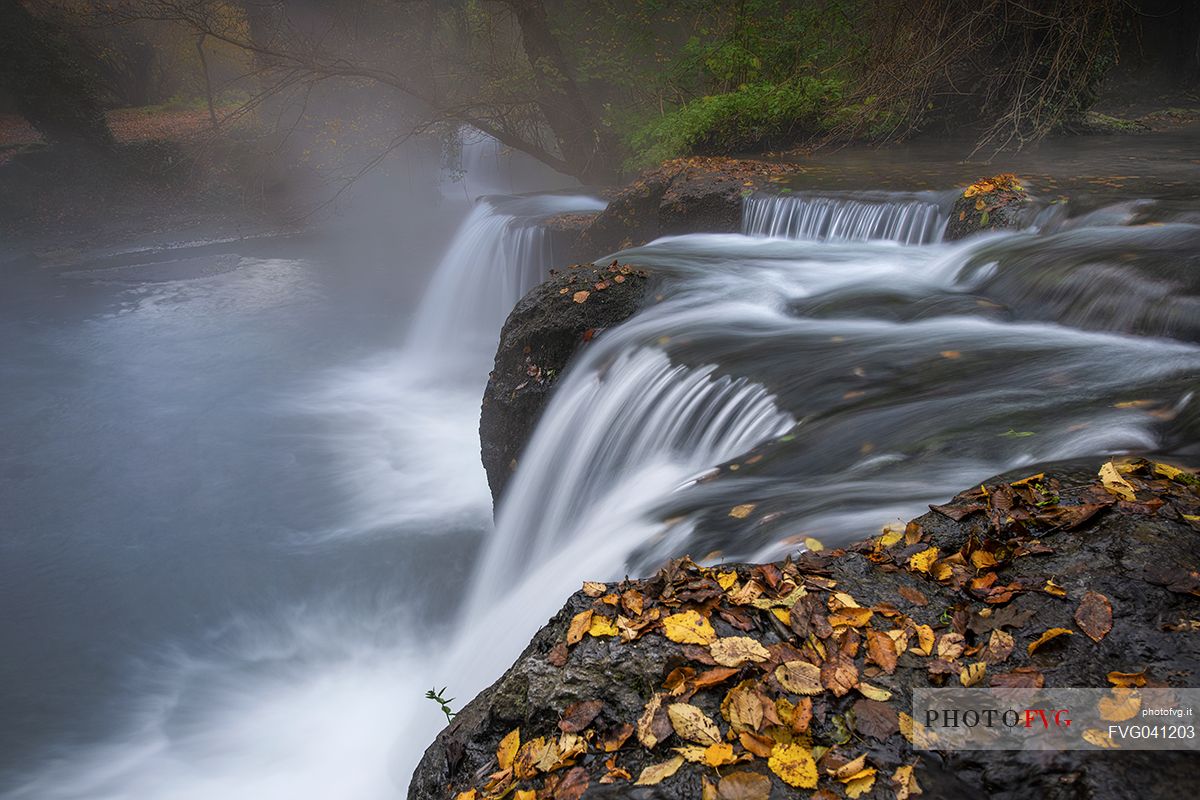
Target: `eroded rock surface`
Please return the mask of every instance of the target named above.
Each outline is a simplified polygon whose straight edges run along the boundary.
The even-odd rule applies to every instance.
[[[645,271],[615,263],[607,266],[577,265],[556,273],[528,293],[516,306],[504,324],[494,366],[483,397],[480,425],[481,454],[493,498],[497,503],[561,374],[576,351],[597,336],[633,315],[644,304],[650,280]]]
[[[898,529],[856,545],[773,564],[700,568],[686,559],[671,563],[650,579],[584,586],[539,633],[507,674],[468,705],[429,747],[412,780],[410,800],[445,798],[660,798],[911,797],[919,786],[928,798],[1178,798],[1191,791],[1196,756],[1179,752],[916,752],[911,745],[911,689],[923,686],[1195,686],[1200,662],[1200,558],[1196,546],[1200,492],[1195,474],[1150,461],[995,478]],[[751,517],[756,510],[742,506],[730,512]],[[1038,643],[1054,627],[1069,631]]]

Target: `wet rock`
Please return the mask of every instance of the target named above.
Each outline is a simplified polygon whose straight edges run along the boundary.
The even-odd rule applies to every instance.
[[[643,244],[661,236],[698,232],[734,232],[740,230],[743,198],[751,191],[796,170],[793,165],[729,158],[689,158],[669,161],[641,176],[615,193],[608,206],[581,235],[574,251],[576,258],[583,260],[602,257],[624,248]]]
[[[481,454],[493,498],[497,503],[557,381],[574,353],[596,336],[633,315],[644,303],[650,282],[646,272],[613,262],[610,266],[576,265],[553,275],[531,291],[513,309],[503,327],[493,369],[483,396],[480,425]]]
[[[1134,673],[1149,686],[1194,686],[1200,663],[1200,557],[1194,545],[1200,493],[1195,475],[1141,461],[1098,476],[1097,465],[1059,467],[1035,476],[1002,476],[962,494],[906,526],[853,546],[773,564],[700,568],[686,559],[670,563],[651,579],[583,587],[542,630],[506,675],[472,701],[430,746],[412,778],[409,800],[497,796],[516,789],[544,797],[717,798],[721,783],[733,772],[753,773],[734,782],[768,790],[771,798],[809,796],[793,787],[818,788],[831,796],[895,797],[914,780],[928,798],[1175,798],[1190,791],[1195,756],[1185,752],[1055,752],[915,751],[905,731],[913,687],[962,684],[969,666],[987,663],[977,686],[996,686],[1019,679],[1049,686],[1109,687],[1109,672]],[[1080,622],[1085,599],[1096,595],[1112,606],[1109,630]],[[497,761],[500,742],[518,728],[525,764],[506,771]],[[656,785],[634,785],[645,768],[667,762],[679,753],[688,757]],[[785,756],[813,770],[789,787]],[[1043,632],[1055,626],[1072,631],[1030,651]],[[715,726],[714,748],[698,747],[708,726]],[[576,704],[591,701],[580,725]],[[1128,485],[1105,488],[1117,474]],[[861,781],[851,796],[851,772]],[[893,634],[904,642],[890,650]]]
[[[944,238],[948,240],[958,240],[982,231],[1020,228],[1029,220],[1032,209],[1032,199],[1018,178],[1009,172],[980,180],[967,187],[954,204]]]

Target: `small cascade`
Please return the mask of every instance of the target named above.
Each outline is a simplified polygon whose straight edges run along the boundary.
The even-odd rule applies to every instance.
[[[823,241],[889,241],[911,245],[940,242],[948,217],[948,206],[933,195],[847,195],[843,196],[795,194],[791,195],[753,195],[744,200],[742,233],[753,236]]]
[[[619,349],[610,360],[600,352],[567,375],[538,426],[502,503],[495,533],[481,562],[484,568],[474,585],[475,607],[489,604],[532,566],[541,566],[579,541],[616,552],[615,569],[622,568],[631,547],[616,545],[614,537],[636,527],[650,505],[698,473],[790,428],[794,423],[760,384],[716,374],[714,366],[694,368],[673,364],[662,350],[640,347]]]
[[[407,345],[409,354],[420,359],[439,360],[472,357],[490,362],[500,330],[510,310],[525,293],[546,278],[555,261],[553,243],[540,220],[558,213],[602,210],[606,204],[592,197],[569,195],[547,195],[535,197],[488,197],[481,199],[459,229],[445,257],[438,266],[410,330]]]

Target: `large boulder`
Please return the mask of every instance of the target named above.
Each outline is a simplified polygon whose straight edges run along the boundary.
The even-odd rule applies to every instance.
[[[603,267],[583,263],[557,272],[522,298],[507,318],[482,402],[480,425],[481,454],[493,499],[497,502],[517,465],[520,453],[533,431],[558,380],[574,353],[594,338],[633,315],[646,301],[649,280],[647,272],[614,262]]]
[[[644,173],[614,194],[607,206],[582,233],[576,245],[575,256],[580,259],[598,258],[625,248],[643,244],[661,236],[698,232],[736,232],[741,228],[743,198],[749,193],[797,170],[795,165],[750,160],[714,157],[675,159]]]
[[[1034,687],[1195,686],[1200,663],[1200,557],[1195,546],[1200,498],[1196,476],[1161,463],[1137,462],[1051,469],[1035,476],[994,478],[898,529],[855,545],[773,564],[700,567],[686,559],[671,563],[650,579],[585,585],[541,631],[506,674],[467,705],[429,747],[412,778],[409,800],[452,798],[660,798],[911,797],[921,788],[927,798],[1178,798],[1191,791],[1195,762],[1193,753],[1104,750],[1103,732],[1091,732],[1094,751],[920,751],[913,748],[912,689],[937,686]]]
[[[948,240],[958,240],[983,231],[1019,228],[1028,222],[1033,200],[1018,177],[1008,172],[977,181],[966,188],[954,204],[944,238]]]

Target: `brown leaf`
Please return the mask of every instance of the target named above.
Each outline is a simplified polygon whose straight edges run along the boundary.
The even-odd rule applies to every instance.
[[[573,301],[578,304],[582,304],[589,298],[590,294],[587,290],[582,290],[575,292],[572,296]]]
[[[1039,670],[1029,667],[1021,667],[1010,672],[993,675],[989,683],[992,688],[1042,688],[1044,684],[1044,676]]]
[[[890,704],[864,698],[856,701],[853,706],[854,716],[854,727],[861,734],[882,741],[899,731],[899,723],[898,712]]]
[[[926,596],[916,588],[905,585],[900,585],[896,592],[911,603],[918,606],[926,606],[929,602]]]
[[[590,780],[586,770],[582,767],[576,766],[567,772],[560,781],[554,791],[553,796],[554,800],[578,800],[588,787]]]
[[[557,642],[547,655],[547,660],[553,667],[562,668],[566,664],[569,657],[569,649],[566,642]]]
[[[633,733],[635,729],[634,725],[630,723],[622,723],[624,724],[610,730],[602,739],[600,749],[606,752],[614,752],[620,749],[630,737]]]
[[[1079,628],[1090,638],[1095,642],[1099,642],[1112,630],[1113,611],[1111,603],[1105,595],[1096,592],[1088,591],[1076,611],[1074,617]]]
[[[1108,681],[1116,687],[1123,688],[1137,688],[1144,687],[1147,682],[1145,671],[1134,673],[1129,673],[1113,671],[1107,674]]]
[[[821,677],[823,685],[836,696],[840,697],[845,695],[858,684],[858,670],[853,659],[839,652],[831,655],[821,668]]]
[[[714,667],[703,672],[696,676],[692,682],[693,687],[697,690],[700,690],[721,684],[738,673],[738,669],[734,667]]]
[[[663,695],[655,694],[647,703],[638,721],[637,732],[639,741],[646,749],[651,749],[671,735],[673,730],[666,708],[662,706]]]
[[[984,653],[985,661],[990,664],[999,664],[1007,659],[1015,646],[1015,640],[1011,635],[999,629],[994,629]]]
[[[767,776],[745,770],[739,770],[722,777],[718,785],[718,800],[768,800],[771,793],[771,781]]]
[[[897,663],[897,655],[895,643],[889,635],[881,631],[871,629],[866,632],[867,644],[867,650],[870,660],[879,666],[888,674],[894,673]]]
[[[564,710],[563,715],[558,724],[559,730],[569,733],[578,733],[589,726],[604,708],[603,700],[595,699],[575,703],[569,706]]]

